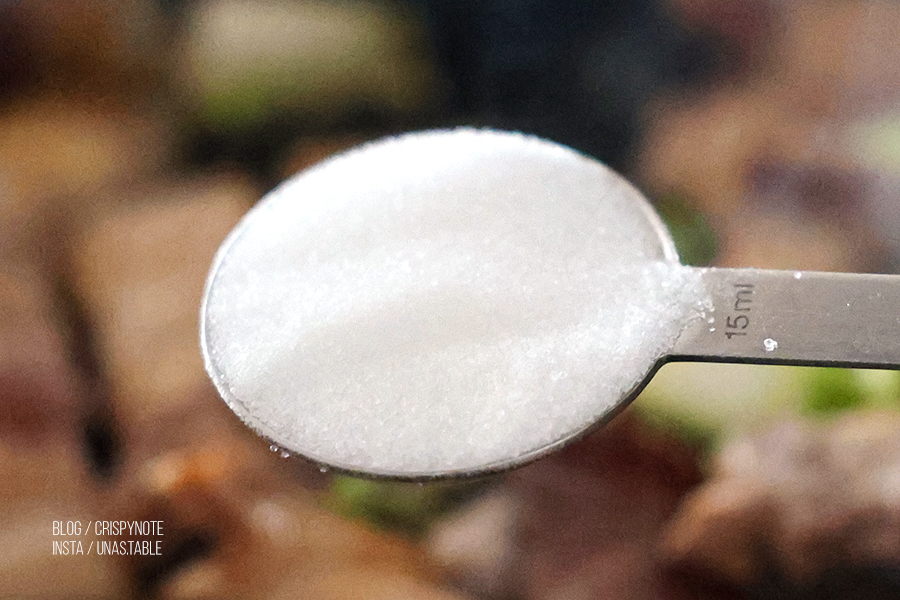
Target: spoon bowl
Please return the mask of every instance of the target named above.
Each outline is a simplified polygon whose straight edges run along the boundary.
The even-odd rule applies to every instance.
[[[650,205],[635,188],[599,162],[558,144],[519,134],[485,130],[459,129],[410,134],[375,142],[328,160],[286,182],[251,210],[220,247],[209,276],[201,310],[201,344],[207,370],[227,405],[248,425],[279,448],[333,468],[368,475],[412,479],[468,475],[504,470],[528,462],[569,442],[607,420],[634,398],[663,361],[675,359],[894,367],[899,348],[883,341],[900,339],[900,320],[894,315],[900,296],[895,278],[741,270],[691,268],[680,265],[672,239]],[[851,340],[861,318],[889,323],[861,340]],[[827,317],[797,319],[799,302]],[[826,343],[808,333],[819,328],[841,333]]]
[[[540,456],[608,418],[636,394],[678,332],[694,296],[683,294],[684,276],[671,238],[650,205],[633,186],[598,162],[556,144],[519,134],[464,129],[412,134],[373,143],[323,163],[277,188],[244,218],[218,252],[203,301],[201,341],[208,371],[224,399],[242,420],[279,447],[331,467],[385,476],[421,478],[505,469]]]

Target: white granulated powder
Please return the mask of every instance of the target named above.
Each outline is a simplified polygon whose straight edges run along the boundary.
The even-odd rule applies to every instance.
[[[202,333],[210,373],[229,405],[245,422],[279,446],[327,464],[371,473],[415,476],[497,467],[563,440],[613,411],[666,351],[696,308],[700,285],[696,271],[679,266],[670,244],[659,240],[659,222],[636,190],[599,163],[558,145],[517,134],[469,130],[408,135],[366,146],[316,166],[278,188],[245,218],[220,251],[208,285]]]

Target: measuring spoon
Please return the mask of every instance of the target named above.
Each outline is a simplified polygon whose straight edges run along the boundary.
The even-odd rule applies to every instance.
[[[201,308],[201,344],[207,370],[227,405],[248,425],[283,452],[301,455],[326,466],[361,474],[413,479],[477,474],[507,469],[541,457],[606,421],[632,400],[664,362],[676,360],[897,368],[900,364],[900,279],[894,276],[683,267],[679,262],[672,238],[639,191],[599,162],[557,144],[520,134],[485,130],[459,129],[411,134],[372,143],[329,160],[284,183],[249,212],[221,246],[210,272]]]

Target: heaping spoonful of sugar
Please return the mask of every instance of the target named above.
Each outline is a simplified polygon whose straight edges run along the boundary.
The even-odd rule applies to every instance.
[[[280,447],[328,466],[366,474],[415,479],[496,471],[525,463],[563,445],[614,414],[633,399],[659,366],[670,359],[895,368],[900,364],[900,277],[889,276],[695,268],[682,266],[665,227],[639,192],[605,166],[568,148],[521,134],[462,129],[406,135],[373,143],[324,162],[281,185],[247,215],[221,247],[208,280],[201,313],[201,342],[208,372],[228,405],[245,423]]]

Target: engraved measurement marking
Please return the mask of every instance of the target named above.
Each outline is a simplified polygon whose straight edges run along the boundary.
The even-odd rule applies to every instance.
[[[750,314],[753,302],[754,284],[734,284],[734,303],[732,309],[733,314],[726,317],[725,322],[725,336],[729,339],[735,336],[741,336],[746,335],[746,330],[750,324]]]

